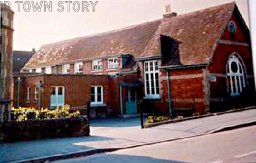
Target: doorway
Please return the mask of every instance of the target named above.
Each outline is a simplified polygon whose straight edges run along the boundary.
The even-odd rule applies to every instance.
[[[133,88],[127,88],[126,95],[126,114],[137,114],[137,94],[135,89]]]

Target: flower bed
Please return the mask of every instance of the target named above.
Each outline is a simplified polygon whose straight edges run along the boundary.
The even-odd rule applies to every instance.
[[[66,105],[62,107],[58,107],[52,110],[46,108],[46,109],[37,110],[34,108],[22,108],[24,107],[16,108],[12,108],[11,113],[11,119],[14,121],[18,121],[35,120],[51,119],[68,118],[78,117],[80,116],[80,112],[78,111],[70,113],[70,106],[68,105]]]
[[[90,131],[89,128],[89,123],[87,117],[77,117],[75,118],[51,119],[39,120],[32,120],[22,121],[20,122],[14,121],[6,123],[1,126],[1,130],[3,135],[3,142],[9,142],[25,140],[31,140],[45,138],[52,138],[67,137],[88,136]]]
[[[80,116],[80,111],[70,112],[68,104],[66,106],[52,110],[46,109],[37,110],[33,108],[24,108],[12,109],[11,113],[12,121],[0,125],[0,141],[7,142],[30,140],[45,138],[73,137],[80,136],[88,136],[90,131],[89,128],[89,122],[87,116]]]

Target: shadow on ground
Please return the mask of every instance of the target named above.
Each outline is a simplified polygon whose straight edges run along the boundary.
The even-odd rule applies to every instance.
[[[23,160],[31,159],[39,157],[43,157],[55,155],[59,154],[63,154],[93,149],[93,148],[85,146],[78,146],[74,144],[84,142],[86,145],[86,142],[111,140],[111,138],[98,136],[91,136],[87,137],[80,137],[68,138],[48,139],[29,141],[27,141],[11,143],[6,143],[0,144],[0,162],[11,162]]]
[[[180,163],[182,162],[171,160],[164,160],[151,157],[141,156],[120,155],[115,154],[102,154],[98,155],[87,157],[80,158],[68,160],[64,160],[58,161],[56,162],[67,163],[82,163],[86,162],[95,163],[100,163],[104,162],[108,163],[137,163],[135,162],[142,163]]]

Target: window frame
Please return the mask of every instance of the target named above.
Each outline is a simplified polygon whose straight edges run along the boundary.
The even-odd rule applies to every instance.
[[[74,74],[83,74],[83,62],[76,62],[74,65]],[[80,68],[80,66],[81,66],[81,67]]]
[[[104,87],[101,85],[93,85],[89,88],[91,88],[90,91],[91,91],[90,94],[92,98],[92,94],[93,95],[95,100],[93,102],[92,99],[91,97],[91,101],[91,105],[103,105],[104,103]],[[101,92],[100,96],[101,94],[101,101],[98,100],[98,90],[97,92],[98,88],[100,88]],[[92,93],[92,87],[94,90],[94,94]]]
[[[103,69],[102,59],[96,59],[92,61],[92,71],[102,71]]]
[[[35,71],[35,73],[42,73],[42,68],[36,68]]]
[[[51,94],[53,93],[51,92],[50,97],[50,106],[51,108],[63,106],[65,105],[65,86],[51,86],[51,91],[52,90],[52,88],[54,88],[55,94]],[[57,102],[54,106],[53,104],[52,106],[51,99],[53,95],[56,99],[54,100]],[[58,97],[61,96],[63,96],[63,103],[60,104],[58,100]],[[62,94],[60,96],[59,94],[59,89],[62,88]]]
[[[31,89],[28,85],[26,92],[26,101],[30,101],[30,93]]]
[[[227,62],[226,67],[227,79],[228,87],[228,91],[232,97],[240,96],[243,92],[244,88],[246,88],[246,76],[245,78],[246,72],[245,67],[242,60],[241,60],[239,56],[235,54],[231,54],[228,59]],[[235,73],[233,69],[232,71],[232,64],[234,63],[237,69]]]
[[[144,88],[145,98],[148,99],[159,99],[160,97],[160,73],[159,68],[160,62],[157,60],[149,60],[144,62],[144,83],[145,87]],[[152,71],[151,68],[151,62],[152,64]],[[156,64],[157,62],[157,66]],[[152,85],[153,83],[153,87]]]
[[[228,31],[233,35],[235,35],[237,31],[237,27],[235,22],[232,20],[231,19],[228,23]],[[231,25],[233,27],[233,31],[232,32]]]
[[[119,62],[118,57],[111,57],[113,58],[108,58],[108,69],[110,70],[114,70],[118,69],[119,65]],[[112,64],[111,62],[112,59]],[[116,64],[115,62],[116,59]]]
[[[51,66],[47,66],[46,68],[45,66],[45,74],[51,74],[52,73],[52,69]]]
[[[62,74],[70,74],[70,64],[65,64],[63,65],[62,66]]]
[[[39,94],[39,90],[38,86],[35,86],[34,89],[34,100],[37,101],[38,99]]]

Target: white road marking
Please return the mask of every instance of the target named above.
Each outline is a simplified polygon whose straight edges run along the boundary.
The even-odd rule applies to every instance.
[[[248,156],[255,154],[256,154],[256,151],[253,151],[239,155],[236,155],[235,158],[240,158]]]

